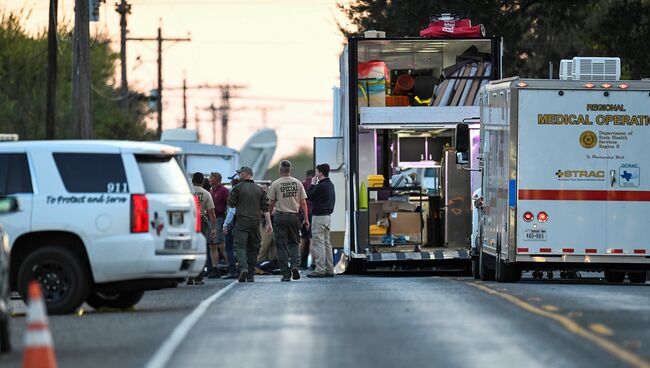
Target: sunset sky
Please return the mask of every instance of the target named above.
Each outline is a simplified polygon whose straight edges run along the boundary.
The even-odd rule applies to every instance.
[[[344,20],[335,8],[336,0],[130,0],[132,12],[128,19],[129,37],[155,37],[160,21],[164,37],[185,37],[190,34],[192,42],[164,43],[163,66],[164,87],[181,87],[184,74],[189,85],[229,83],[247,86],[233,94],[239,98],[233,98],[229,138],[229,146],[238,149],[256,129],[262,127],[262,114],[259,108],[268,106],[267,127],[276,128],[279,139],[275,159],[289,154],[301,147],[311,147],[313,136],[330,136],[332,131],[332,87],[338,84],[338,59],[344,40],[336,26],[335,19]],[[156,87],[156,43],[129,41],[127,45],[127,60],[130,89],[146,92]],[[195,115],[199,113],[201,141],[212,143],[211,113],[204,109],[212,103],[219,104],[219,92],[215,90],[189,91],[188,107],[189,127],[195,129]],[[31,16],[24,21],[28,29],[32,31],[47,28],[48,0],[0,0],[1,7],[10,10],[31,10]],[[91,34],[106,32],[113,38],[115,51],[119,50],[119,15],[114,9],[117,0],[108,0],[100,9],[100,22],[91,23]],[[182,91],[163,91],[164,105],[164,129],[178,127],[182,119]],[[72,22],[74,0],[59,0],[59,22]],[[155,128],[155,116],[152,114],[151,127]],[[216,142],[221,141],[219,128]],[[116,76],[119,83],[119,63]]]

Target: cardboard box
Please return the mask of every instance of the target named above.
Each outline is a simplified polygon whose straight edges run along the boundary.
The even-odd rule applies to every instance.
[[[417,206],[414,204],[406,202],[394,201],[384,201],[382,208],[384,212],[413,212],[416,210]]]
[[[421,213],[397,212],[391,213],[389,218],[390,222],[390,232],[393,236],[397,235],[410,234],[416,234],[420,235],[421,227]]]

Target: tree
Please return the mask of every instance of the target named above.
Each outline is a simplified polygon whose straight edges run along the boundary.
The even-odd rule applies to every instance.
[[[351,23],[352,28],[338,27],[345,36],[360,35],[363,30],[372,29],[385,30],[390,37],[417,36],[428,24],[430,15],[445,12],[459,13],[476,23],[484,24],[488,34],[502,37],[504,41],[504,76],[514,76],[548,78],[548,63],[553,62],[556,67],[561,59],[577,56],[621,56],[625,77],[638,78],[649,75],[650,60],[647,56],[647,35],[650,30],[650,0],[590,0],[576,1],[494,0],[429,0],[425,1],[353,0],[348,4],[338,2],[338,8]]]
[[[596,54],[604,56],[620,56],[622,63],[622,74],[625,78],[634,79],[646,78],[650,77],[650,60],[648,46],[648,36],[650,32],[650,0],[612,0],[602,2],[600,11],[594,22],[594,26],[590,28],[589,46]]]
[[[292,164],[292,176],[302,180],[307,170],[314,169],[313,160],[313,152],[307,148],[303,148],[289,157],[281,158],[289,160]],[[280,160],[278,160],[269,167],[264,177],[267,180],[276,180],[279,176],[279,166]]]
[[[33,36],[29,35],[20,21],[30,15],[24,11],[16,13],[3,13],[0,17],[0,82],[0,133],[18,133],[21,139],[43,139],[45,135],[46,94],[47,36],[45,29]],[[118,56],[110,47],[110,39],[105,35],[98,35],[91,42],[93,106],[95,137],[106,139],[122,139],[145,140],[152,139],[155,135],[146,128],[144,121],[147,112],[146,103],[140,95],[133,93],[129,96],[137,101],[131,104],[131,110],[125,113],[120,107],[119,91],[114,82],[115,68]],[[70,27],[63,25],[58,32],[59,43],[57,90],[57,102],[56,125],[57,138],[74,138],[78,135],[72,128],[71,80],[72,60],[72,40]]]

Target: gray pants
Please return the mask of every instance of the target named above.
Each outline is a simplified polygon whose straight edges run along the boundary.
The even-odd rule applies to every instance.
[[[250,275],[254,274],[258,252],[260,247],[260,220],[237,219],[233,231],[233,237],[235,253],[240,270],[248,270]]]
[[[284,276],[289,276],[291,269],[300,267],[300,257],[298,245],[299,241],[299,235],[300,223],[298,214],[284,213],[276,212],[273,223],[274,231],[274,238],[279,266],[281,271]]]
[[[334,274],[333,255],[332,246],[330,240],[330,215],[324,216],[313,216],[311,225],[312,231],[312,251],[315,257],[315,263],[316,267],[314,271],[315,274]]]

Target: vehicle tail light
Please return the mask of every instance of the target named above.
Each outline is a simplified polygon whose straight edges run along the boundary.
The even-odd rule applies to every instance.
[[[622,83],[620,84],[618,84],[618,88],[622,89],[626,89],[630,86],[628,84]]]
[[[201,230],[201,215],[200,206],[199,202],[198,197],[194,196],[194,199],[196,211],[195,231],[200,234]]]
[[[604,83],[600,86],[603,88],[608,89],[612,87],[612,84],[608,83]]]
[[[586,88],[591,89],[595,87],[595,84],[593,83],[585,83],[584,86]]]
[[[145,233],[149,231],[148,201],[145,194],[133,194],[131,197],[131,233]]]
[[[538,214],[537,219],[541,222],[546,222],[548,220],[548,216],[546,212],[543,211]]]
[[[518,82],[517,85],[518,87],[523,88],[527,87],[528,85],[527,83],[522,81],[523,82]]]
[[[525,222],[531,222],[534,218],[534,217],[533,213],[527,211],[523,214],[523,218]]]

